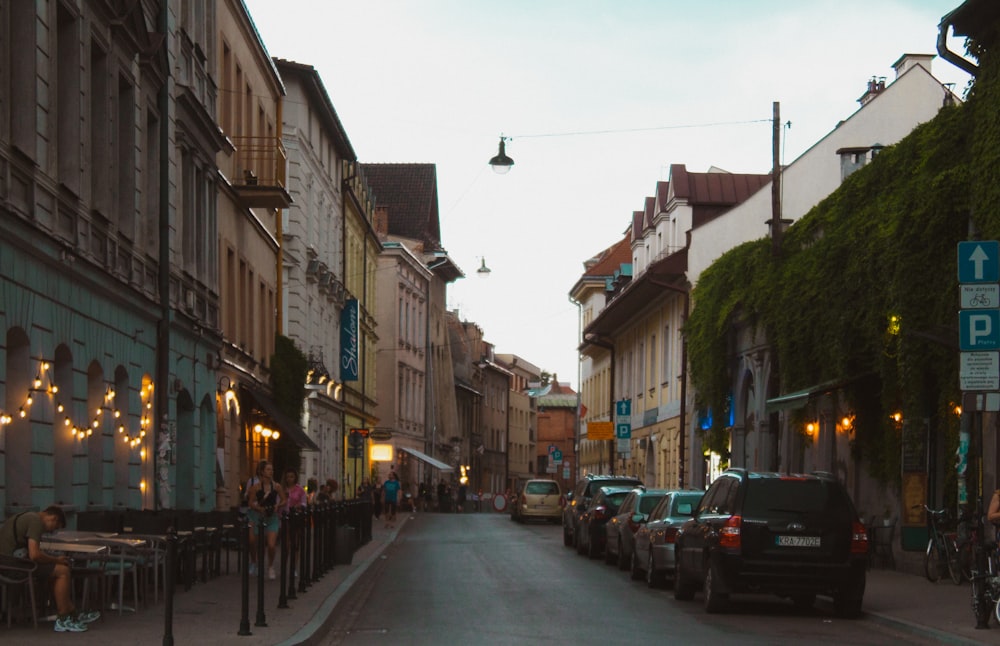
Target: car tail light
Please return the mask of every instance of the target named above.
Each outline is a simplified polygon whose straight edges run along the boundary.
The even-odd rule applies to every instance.
[[[523,493],[520,497],[520,504],[525,505],[527,504],[527,500],[525,495]]]
[[[678,528],[674,527],[669,527],[664,530],[664,544],[673,544],[676,540],[676,536],[678,532]]]
[[[605,520],[606,516],[607,509],[603,506],[599,506],[594,508],[592,514],[592,520]]]
[[[852,530],[850,550],[852,554],[867,554],[869,548],[868,535],[866,529],[862,523],[855,521],[852,525]]]
[[[719,545],[723,548],[737,550],[741,549],[741,528],[742,520],[741,516],[734,515],[727,520],[720,529]]]

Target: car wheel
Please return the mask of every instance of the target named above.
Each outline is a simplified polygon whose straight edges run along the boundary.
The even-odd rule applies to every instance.
[[[630,578],[633,580],[641,580],[643,573],[641,567],[639,566],[638,559],[636,552],[633,549],[630,559]]]
[[[629,569],[630,565],[630,557],[625,554],[622,546],[619,540],[617,558],[617,563],[619,570],[624,571]],[[634,554],[634,547],[633,552]]]
[[[646,571],[646,578],[647,586],[651,588],[659,588],[663,586],[664,582],[664,577],[662,573],[656,571],[654,564],[652,551],[650,549]]]
[[[598,559],[601,555],[601,551],[599,543],[593,535],[588,535],[587,555],[589,559]]]
[[[728,594],[721,591],[722,579],[715,564],[708,562],[706,569],[703,590],[705,608],[708,613],[712,614],[724,612],[728,604],[729,599]]]
[[[678,561],[676,566],[674,588],[674,600],[688,601],[693,600],[697,586],[692,583],[684,576],[683,569]]]
[[[609,540],[605,546],[604,556],[604,560],[606,564],[611,565],[615,565],[617,562],[617,553],[614,553],[609,549],[611,544]],[[621,547],[621,543],[619,539],[616,544],[620,552]]]
[[[865,585],[865,579],[862,574],[857,580],[847,583],[835,593],[833,598],[835,613],[838,617],[848,619],[857,619],[861,614],[863,597]]]

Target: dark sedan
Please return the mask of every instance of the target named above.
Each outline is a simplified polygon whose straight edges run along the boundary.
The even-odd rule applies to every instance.
[[[647,520],[639,526],[635,535],[635,548],[630,561],[630,571],[633,579],[639,579],[644,576],[649,587],[658,587],[665,583],[668,576],[673,576],[675,571],[675,538],[680,527],[689,519],[705,493],[699,490],[689,491],[669,491],[650,513]]]
[[[576,540],[576,546],[578,554],[585,554],[592,558],[600,557],[605,547],[606,540],[605,525],[617,512],[618,508],[631,491],[632,487],[605,486],[600,488],[587,509],[580,517]]]
[[[617,564],[620,570],[628,569],[633,551],[635,533],[646,520],[649,514],[668,491],[664,489],[647,489],[643,487],[637,487],[626,497],[619,508],[617,513],[606,525],[606,532],[605,563],[610,564]]]

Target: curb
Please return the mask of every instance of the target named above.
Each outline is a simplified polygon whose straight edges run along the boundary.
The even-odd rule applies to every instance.
[[[279,643],[275,646],[295,646],[318,643],[319,639],[323,637],[333,620],[336,607],[353,586],[382,555],[385,550],[395,541],[398,534],[409,518],[409,515],[401,518],[397,528],[393,529],[387,537],[362,561],[353,568],[351,573],[341,582],[334,591],[327,596],[309,621],[285,641]]]

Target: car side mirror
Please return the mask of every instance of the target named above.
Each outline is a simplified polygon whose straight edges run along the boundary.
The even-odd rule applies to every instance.
[[[568,501],[572,501],[573,499],[573,493],[571,492],[567,492],[565,495],[565,499]]]

